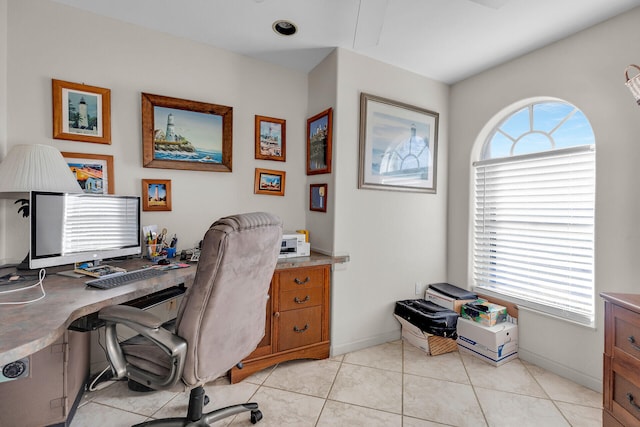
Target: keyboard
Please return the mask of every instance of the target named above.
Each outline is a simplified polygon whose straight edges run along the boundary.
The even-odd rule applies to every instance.
[[[167,273],[164,271],[152,268],[148,268],[146,269],[135,270],[127,272],[111,274],[107,276],[91,280],[85,282],[88,286],[101,289],[109,289],[134,282],[153,278]]]

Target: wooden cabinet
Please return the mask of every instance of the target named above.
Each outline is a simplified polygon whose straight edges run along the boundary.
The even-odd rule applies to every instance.
[[[605,338],[603,368],[603,426],[608,427],[631,426],[640,426],[640,295],[604,293],[600,295],[605,299]]]
[[[271,281],[270,298],[267,306],[265,336],[254,352],[244,360],[242,369],[234,368],[230,371],[230,381],[235,383],[263,369],[284,361],[306,358],[321,359],[329,357],[330,345],[329,335],[330,315],[330,264],[293,267],[288,262],[286,268],[281,265],[277,268]]]

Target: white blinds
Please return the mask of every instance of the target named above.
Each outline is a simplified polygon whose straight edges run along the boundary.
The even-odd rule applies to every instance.
[[[474,286],[479,290],[493,292],[509,297],[521,305],[586,324],[592,324],[594,317],[594,210],[595,188],[595,147],[591,145],[555,151],[479,162],[475,163],[475,201],[473,275]]]

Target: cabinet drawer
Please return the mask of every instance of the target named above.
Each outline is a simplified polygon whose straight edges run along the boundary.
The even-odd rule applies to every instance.
[[[309,288],[305,288],[288,291],[282,291],[280,295],[280,310],[283,311],[305,308],[320,305],[322,304],[323,291],[324,287],[313,287]]]
[[[322,313],[321,306],[317,306],[303,309],[286,311],[279,314],[279,328],[278,351],[282,351],[315,343],[321,342],[322,330]]]
[[[613,407],[614,416],[619,419],[624,419],[633,420],[633,425],[640,425],[640,388],[623,377],[616,372],[614,372],[614,384],[613,401],[618,404]]]
[[[620,307],[615,306],[614,309],[614,340],[613,345],[620,350],[638,360],[640,366],[640,315]]]
[[[323,286],[325,277],[325,268],[320,267],[316,268],[301,268],[279,271],[279,282],[281,291],[286,291],[312,287],[317,286]]]

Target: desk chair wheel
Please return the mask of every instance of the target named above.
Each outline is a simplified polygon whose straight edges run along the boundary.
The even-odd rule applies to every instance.
[[[250,420],[252,424],[255,424],[260,421],[263,417],[263,415],[261,411],[259,410],[253,410],[252,412],[251,410]]]

